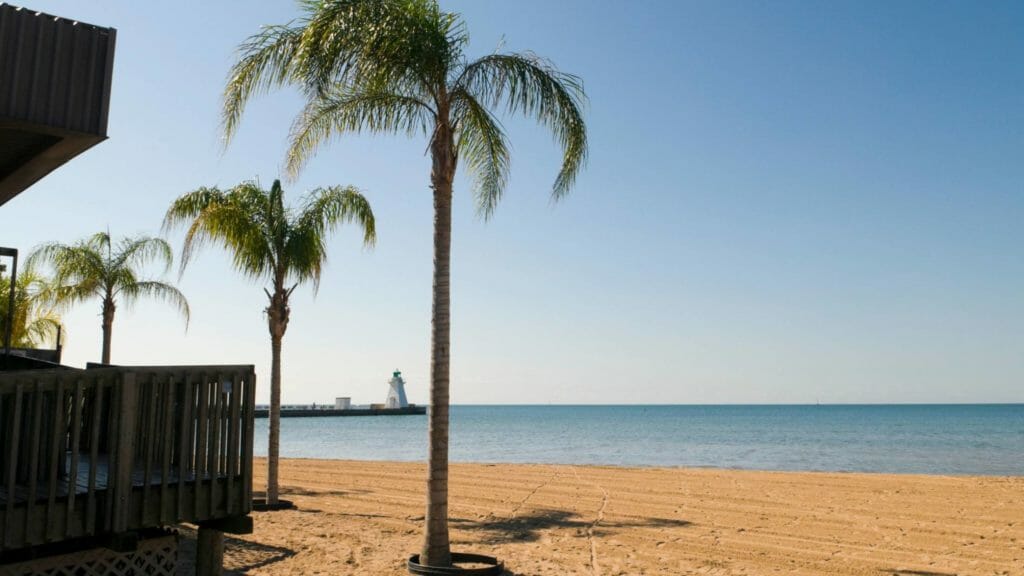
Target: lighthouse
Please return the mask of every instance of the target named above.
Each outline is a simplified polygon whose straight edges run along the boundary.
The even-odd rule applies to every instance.
[[[394,370],[392,379],[389,382],[390,387],[385,404],[385,408],[391,409],[396,408],[407,408],[408,404],[404,386],[404,381],[399,370]]]

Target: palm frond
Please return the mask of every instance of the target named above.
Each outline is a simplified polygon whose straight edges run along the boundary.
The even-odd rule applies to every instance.
[[[60,305],[70,305],[100,294],[107,280],[107,268],[105,259],[109,249],[104,240],[108,235],[101,233],[71,245],[56,243],[48,243],[35,247],[27,260],[28,266],[35,267],[45,264],[51,265],[54,271],[54,277],[56,300]]]
[[[165,217],[165,229],[188,222],[181,266],[186,265],[197,248],[210,241],[217,242],[230,252],[236,268],[252,278],[264,278],[272,281],[276,291],[289,277],[300,282],[311,281],[317,286],[327,257],[326,240],[339,224],[346,222],[357,222],[362,226],[366,246],[375,242],[375,222],[368,200],[354,188],[338,186],[314,190],[304,198],[298,210],[293,210],[284,200],[284,191],[279,180],[275,180],[269,190],[260,189],[256,182],[246,182],[235,187],[226,193],[205,188],[183,195],[174,202]]]
[[[239,59],[230,70],[222,98],[221,122],[226,144],[234,136],[247,103],[254,96],[288,83],[296,76],[295,59],[300,50],[303,27],[290,23],[285,25],[267,26],[257,33],[251,36],[238,47]]]
[[[415,96],[391,92],[373,87],[362,87],[354,88],[342,86],[334,88],[319,96],[311,97],[304,109],[293,123],[286,163],[288,173],[294,177],[316,152],[320,144],[332,137],[348,133],[357,134],[366,131],[374,133],[404,133],[411,136],[417,133],[427,134],[435,117],[435,111],[431,106]]]
[[[368,200],[358,189],[350,186],[334,186],[312,190],[305,198],[295,223],[295,229],[309,230],[320,236],[324,236],[328,233],[334,231],[339,224],[356,222],[362,228],[364,245],[371,247],[376,243],[375,218]]]
[[[62,310],[66,310],[72,306],[95,298],[102,298],[104,294],[101,285],[84,282],[58,285],[54,288],[56,307]]]
[[[96,233],[78,244],[78,245],[92,250],[102,257],[109,259],[112,254],[112,240],[109,230]]]
[[[457,143],[460,156],[467,164],[474,177],[474,193],[478,213],[485,219],[490,219],[508,183],[510,164],[510,156],[507,138],[500,123],[494,116],[471,95],[460,89],[453,93],[453,119],[458,135]]]
[[[486,107],[492,108],[504,105],[509,113],[520,114],[537,119],[541,123],[551,129],[563,152],[562,166],[553,186],[552,194],[555,199],[562,198],[571,188],[577,175],[585,164],[588,154],[587,133],[582,111],[586,101],[582,81],[579,77],[561,72],[548,61],[530,53],[511,53],[486,56],[466,65],[456,81],[456,86],[463,89]]]
[[[169,208],[163,220],[162,231],[167,232],[177,225],[194,218],[211,205],[218,204],[225,201],[225,194],[216,187],[200,187],[194,191],[184,194],[176,199]]]
[[[457,25],[459,20],[441,11],[435,0],[327,0],[306,5],[305,28],[299,65],[307,91],[321,94],[330,87],[339,85],[356,86],[440,86],[447,72],[459,57],[466,39]]]
[[[165,230],[187,222],[188,226],[182,250],[180,267],[182,272],[198,250],[209,242],[219,243],[232,253],[234,267],[253,278],[265,277],[273,267],[273,252],[265,230],[267,206],[257,186],[252,183],[244,183],[225,193],[215,188],[201,188],[177,198],[166,213],[164,220]]]
[[[285,248],[286,259],[290,275],[299,281],[312,281],[314,291],[318,290],[321,272],[327,261],[326,242],[330,234],[342,223],[358,223],[362,229],[364,245],[371,248],[376,242],[375,219],[368,200],[355,188],[337,186],[314,190],[306,196],[290,231]]]
[[[173,248],[162,238],[146,236],[140,236],[132,238],[124,238],[118,243],[117,256],[113,264],[116,267],[126,266],[133,267],[143,266],[149,262],[156,260],[163,264],[165,274],[173,265]]]
[[[127,266],[117,266],[111,268],[108,272],[107,280],[109,289],[109,293],[115,297],[126,292],[130,292],[139,281],[136,271]]]
[[[300,19],[281,26],[266,26],[238,47],[239,59],[230,71],[222,99],[222,126],[228,141],[233,136],[248,101],[254,96],[287,84],[297,86],[310,97],[322,96],[334,85],[390,87],[391,91],[410,92],[443,83],[446,73],[461,56],[461,48],[467,40],[459,20],[440,10],[434,0],[326,0],[299,3],[304,12]]]
[[[27,324],[24,331],[25,335],[23,340],[19,342],[16,340],[15,345],[28,348],[36,348],[44,345],[50,341],[54,341],[61,326],[59,318],[52,316],[44,316],[34,318]]]
[[[284,192],[279,179],[275,179],[268,193],[264,194],[257,186],[255,189],[261,196],[259,201],[265,204],[264,210],[266,222],[266,227],[264,234],[277,252],[286,240],[291,220],[291,211],[284,201]],[[254,188],[250,184],[243,184],[239,190],[247,193]]]
[[[70,245],[55,243],[45,244],[35,248],[28,258],[28,269],[32,270],[44,263],[53,266],[54,276],[52,283],[41,282],[37,289],[38,308],[33,322],[21,322],[32,338],[49,337],[60,324],[55,310],[95,298],[114,303],[121,298],[130,305],[142,296],[153,296],[172,304],[188,319],[189,313],[187,301],[179,291],[168,283],[153,280],[139,281],[140,269],[154,261],[162,265],[165,274],[173,264],[173,251],[166,241],[158,237],[140,236],[120,239],[115,244],[108,230],[93,235]],[[188,213],[191,207],[185,203],[177,209],[182,213]],[[174,212],[168,214],[168,221],[173,221]],[[192,197],[193,204],[198,203],[198,199]]]
[[[19,274],[15,294],[13,311],[8,310],[7,303],[11,288],[10,277],[0,277],[0,294],[4,303],[0,308],[0,334],[6,336],[8,323],[12,323],[11,330],[12,341],[11,345],[15,347],[32,348],[41,346],[54,338],[60,325],[60,315],[54,310],[55,287],[53,281],[39,273],[33,266],[27,264]]]
[[[120,294],[127,305],[132,306],[140,299],[144,297],[160,300],[176,309],[186,319],[186,328],[190,320],[190,308],[186,298],[177,288],[170,284],[165,282],[149,280],[142,280],[122,287]]]

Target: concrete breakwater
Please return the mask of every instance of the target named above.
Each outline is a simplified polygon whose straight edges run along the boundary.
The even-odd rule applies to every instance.
[[[372,416],[420,415],[426,414],[426,406],[410,406],[402,408],[380,408],[326,409],[281,409],[281,417],[327,417]],[[254,412],[254,418],[269,418],[269,409],[258,408]]]

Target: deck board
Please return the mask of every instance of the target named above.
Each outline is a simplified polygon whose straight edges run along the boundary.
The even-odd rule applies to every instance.
[[[87,494],[91,467],[89,454],[82,454],[78,460],[76,479],[73,485],[76,496]],[[107,490],[109,482],[109,458],[105,455],[99,455],[96,468],[95,484],[97,493]],[[171,467],[167,480],[168,484],[178,484],[181,479],[187,484],[196,482],[196,475],[190,472],[182,478],[176,468]],[[145,486],[147,475],[143,465],[137,463],[132,472],[132,488]],[[57,481],[56,496],[60,500],[68,497],[72,484],[65,475]],[[29,487],[23,484],[16,484],[14,494],[14,504],[23,504],[28,500]],[[163,483],[163,474],[161,469],[154,469],[149,472],[149,486],[161,487]],[[35,501],[45,501],[49,495],[49,486],[40,482],[35,491]],[[8,502],[8,492],[5,486],[0,486],[0,504]],[[208,472],[201,477],[204,481],[214,479]],[[71,469],[70,454],[66,459],[66,469]],[[217,475],[218,480],[227,477],[224,475]]]

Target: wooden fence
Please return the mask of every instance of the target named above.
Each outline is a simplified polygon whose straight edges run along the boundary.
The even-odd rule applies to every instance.
[[[85,370],[49,370],[0,373],[0,551],[86,536],[121,533],[142,528],[247,515],[251,510],[253,423],[255,377],[252,366],[201,366],[193,367],[140,367]]]

